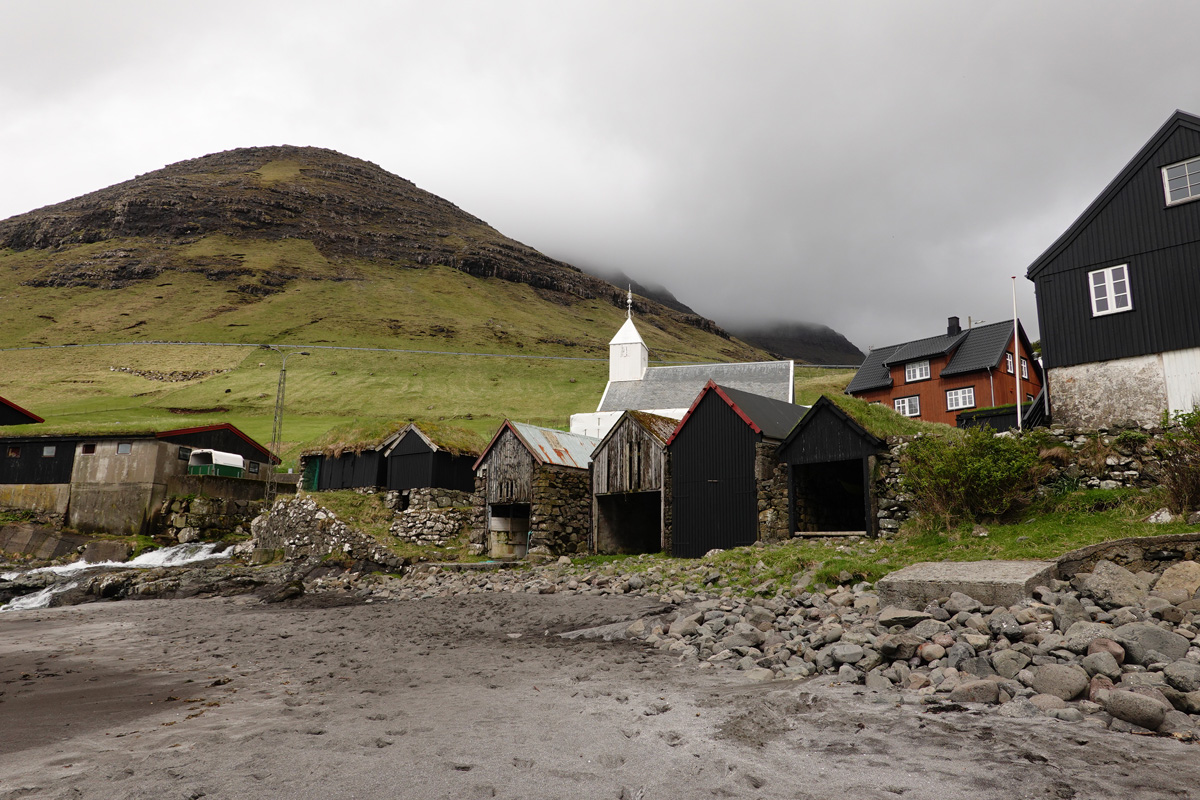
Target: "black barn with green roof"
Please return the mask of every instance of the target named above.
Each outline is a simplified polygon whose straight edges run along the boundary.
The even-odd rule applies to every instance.
[[[875,500],[873,494],[874,457],[887,448],[886,441],[874,435],[830,399],[822,395],[779,447],[778,455],[788,468],[790,529],[793,533],[832,532],[861,532],[872,536],[876,531]]]

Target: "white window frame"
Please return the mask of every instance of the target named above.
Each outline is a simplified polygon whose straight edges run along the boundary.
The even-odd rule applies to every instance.
[[[117,454],[132,454],[132,442],[118,442],[117,447]]]
[[[946,407],[948,411],[952,411],[973,408],[975,404],[974,386],[968,386],[946,391]]]
[[[911,362],[905,364],[905,382],[910,383],[925,380],[929,380],[931,376],[929,359]]]
[[[910,417],[920,417],[920,398],[916,395],[898,398],[894,399],[894,409],[903,416]]]
[[[1014,361],[1014,355],[1010,352],[1006,352],[1005,356],[1006,362],[1006,369],[1009,374],[1013,374],[1015,372]]]
[[[1161,170],[1165,201],[1167,206],[1172,206],[1200,199],[1200,155],[1183,161],[1164,166]],[[1186,195],[1172,200],[1170,183],[1172,179],[1168,174],[1169,169],[1177,171],[1182,168],[1184,174],[1175,176],[1174,180],[1184,179],[1182,183],[1176,186],[1177,190],[1181,188],[1186,191]]]
[[[1021,357],[1020,361],[1021,367],[1021,375],[1022,379],[1029,379],[1029,365],[1027,359]]]
[[[41,456],[44,458],[52,458],[56,457],[57,450],[56,445],[43,445]]]
[[[1128,264],[1121,264],[1087,272],[1087,282],[1093,317],[1125,312],[1132,310],[1132,299]],[[1118,306],[1119,298],[1124,298],[1124,306]],[[1103,309],[1099,308],[1100,301],[1108,307]],[[1124,292],[1116,291],[1122,283]],[[1116,274],[1120,271],[1120,277]]]

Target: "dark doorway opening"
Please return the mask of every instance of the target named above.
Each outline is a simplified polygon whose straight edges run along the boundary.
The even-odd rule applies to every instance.
[[[493,504],[489,507],[488,528],[488,547],[489,555],[494,558],[521,558],[526,555],[529,542],[531,508],[530,504]]]
[[[838,531],[860,531],[869,533],[871,529],[867,516],[867,497],[864,474],[864,463],[860,458],[846,461],[793,465],[793,478],[794,518],[798,532]]]
[[[631,554],[659,552],[662,548],[662,497],[660,491],[597,495],[596,552],[603,554]]]

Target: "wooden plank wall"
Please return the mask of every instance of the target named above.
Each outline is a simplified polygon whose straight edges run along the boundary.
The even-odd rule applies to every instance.
[[[663,486],[664,451],[660,442],[630,417],[626,417],[612,433],[604,447],[597,452],[593,460],[593,491],[597,494],[628,492],[659,491]]]
[[[532,503],[532,489],[534,469],[534,461],[532,456],[511,431],[507,428],[491,449],[481,467],[487,467],[487,504]]]

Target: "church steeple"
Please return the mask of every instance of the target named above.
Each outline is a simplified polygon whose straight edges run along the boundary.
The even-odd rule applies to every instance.
[[[629,381],[642,379],[648,366],[648,350],[632,319],[633,296],[630,288],[627,297],[627,319],[609,344],[610,352],[610,368],[609,381]]]

